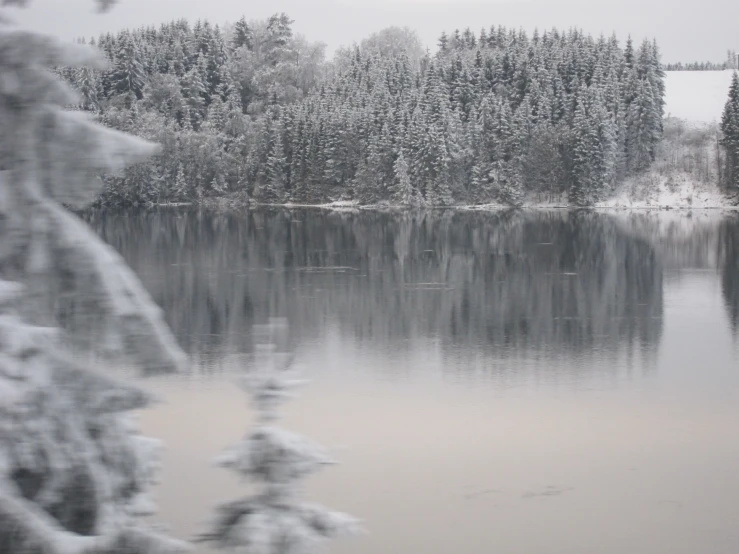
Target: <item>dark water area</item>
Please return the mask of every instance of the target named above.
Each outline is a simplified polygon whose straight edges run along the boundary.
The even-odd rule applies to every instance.
[[[259,210],[223,215],[189,209],[88,213],[84,217],[102,238],[118,250],[141,278],[194,363],[188,373],[143,382],[167,401],[142,415],[143,430],[168,444],[158,517],[184,538],[201,531],[214,503],[234,498],[243,486],[209,462],[221,449],[241,438],[252,415],[235,381],[253,349],[252,326],[275,316],[288,318],[291,345],[312,383],[287,409],[285,424],[330,446],[343,463],[310,481],[310,497],[364,519],[370,535],[333,544],[331,552],[520,553],[733,553],[739,551],[739,433],[739,217],[731,213],[576,212],[556,211],[493,213],[450,211],[399,213],[305,210]]]

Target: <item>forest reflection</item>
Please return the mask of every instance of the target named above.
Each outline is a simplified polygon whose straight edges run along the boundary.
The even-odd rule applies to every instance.
[[[732,329],[736,334],[739,330],[739,217],[733,216],[722,221],[719,230],[719,240],[721,247],[721,263],[722,291]]]
[[[251,326],[271,316],[287,316],[296,345],[318,340],[327,328],[337,329],[341,337],[378,350],[401,349],[415,339],[432,339],[444,349],[493,352],[500,358],[534,355],[555,359],[654,355],[663,329],[663,285],[666,272],[673,276],[688,268],[719,270],[729,317],[735,328],[739,317],[739,220],[735,217],[700,219],[629,213],[624,215],[580,211],[498,212],[425,211],[416,213],[340,212],[312,209],[247,211],[225,215],[189,209],[161,209],[120,212],[92,211],[83,216],[133,267],[164,312],[184,348],[208,368],[226,356],[251,351]]]

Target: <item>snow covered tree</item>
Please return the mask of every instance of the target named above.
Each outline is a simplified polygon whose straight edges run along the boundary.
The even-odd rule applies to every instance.
[[[61,66],[106,69],[98,52],[80,44],[67,44],[36,34],[0,25],[0,188],[3,198],[0,215],[3,220],[0,257],[0,537],[0,552],[70,554],[160,554],[184,551],[185,545],[140,522],[139,516],[151,514],[153,507],[148,493],[156,475],[158,442],[141,436],[133,425],[129,412],[145,407],[151,399],[143,390],[116,382],[93,368],[77,354],[92,351],[105,358],[124,356],[148,370],[177,370],[186,360],[164,323],[161,313],[122,258],[64,206],[82,208],[92,202],[101,190],[100,172],[117,171],[156,152],[154,145],[95,123],[86,113],[65,111],[62,107],[77,104],[80,98],[48,70]],[[100,0],[101,8],[113,3]]]
[[[86,110],[95,111],[99,109],[100,102],[99,93],[100,88],[96,74],[90,67],[82,67],[77,74],[77,87],[81,97],[81,101],[79,107]]]
[[[422,203],[422,199],[416,189],[412,186],[409,174],[409,168],[402,151],[398,156],[394,164],[394,176],[395,180],[394,187],[394,200],[398,203],[405,206],[418,206]]]
[[[268,130],[267,159],[265,166],[265,181],[260,188],[260,192],[258,200],[265,202],[279,202],[283,200],[286,186],[286,160],[283,143],[283,126],[279,117],[277,117]]]
[[[210,106],[208,107],[206,119],[212,126],[212,128],[215,133],[219,133],[224,130],[226,123],[226,116],[224,102],[216,95],[211,102]]]
[[[133,38],[129,34],[124,34],[115,60],[114,70],[112,76],[112,85],[117,93],[126,94],[133,94],[138,99],[143,98],[143,90],[145,82],[145,76],[137,46]]]
[[[725,173],[724,182],[726,187],[735,191],[739,188],[739,74],[735,71],[733,74],[728,97],[723,113],[721,123],[721,128],[722,136],[721,143],[725,151]]]
[[[497,111],[497,116],[493,123],[493,129],[496,139],[495,161],[491,165],[490,176],[493,188],[500,202],[515,207],[520,206],[523,199],[522,179],[518,157],[520,152],[519,130],[514,128],[512,117],[507,102],[501,102]]]
[[[600,90],[582,89],[576,112],[572,138],[573,142],[572,149],[573,180],[569,193],[571,203],[578,206],[588,206],[600,200],[611,183],[614,174],[616,157],[616,149],[615,126],[605,107]]]
[[[189,123],[196,131],[203,119],[206,108],[205,99],[207,92],[201,73],[196,65],[183,77],[181,85],[183,94],[188,108],[189,116]]]
[[[442,33],[439,38],[437,42],[439,50],[442,53],[446,52],[447,49],[449,45],[449,41],[448,37],[446,33],[442,31]]]
[[[243,378],[243,386],[247,390],[258,413],[256,426],[243,442],[228,450],[216,460],[223,467],[230,469],[262,487],[255,495],[219,506],[211,531],[202,536],[200,540],[213,542],[220,548],[233,552],[244,552],[264,554],[308,554],[315,551],[324,540],[358,532],[358,522],[349,516],[301,501],[299,497],[299,484],[301,480],[333,462],[323,449],[308,439],[276,426],[274,422],[280,418],[276,408],[290,396],[289,391],[301,383],[296,379],[291,353],[278,351],[275,343],[285,331],[286,322],[273,318],[268,325],[257,327],[259,342],[256,349],[255,360],[256,367]]]
[[[293,35],[291,26],[293,22],[285,13],[273,14],[268,20],[267,25],[267,44],[266,57],[270,64],[274,66],[278,64],[284,57],[289,47],[290,41]]]
[[[174,183],[172,190],[173,194],[175,200],[184,200],[187,196],[187,182],[185,178],[184,170],[182,164],[180,163],[177,170]]]
[[[661,135],[661,118],[658,105],[655,101],[654,92],[649,79],[643,78],[638,81],[635,99],[630,103],[626,116],[626,139],[627,165],[631,172],[642,171],[649,167],[656,155],[656,145]]]
[[[244,46],[250,50],[252,46],[252,32],[244,16],[243,16],[234,24],[231,42],[231,46],[234,50]]]

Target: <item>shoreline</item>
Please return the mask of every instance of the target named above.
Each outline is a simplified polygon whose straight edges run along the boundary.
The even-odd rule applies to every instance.
[[[369,211],[395,211],[400,212],[433,210],[434,211],[445,210],[483,212],[524,211],[532,210],[537,211],[556,210],[577,211],[581,210],[617,212],[634,211],[686,212],[699,211],[728,211],[735,212],[739,211],[739,205],[729,203],[728,198],[726,204],[702,206],[690,205],[618,205],[598,204],[591,206],[580,207],[563,204],[526,204],[516,207],[495,204],[465,205],[412,206],[385,204],[364,204],[343,202],[335,203],[310,204],[300,203],[274,203],[236,202],[225,199],[209,199],[204,202],[153,203],[140,206],[147,209],[156,208],[168,208],[191,207],[217,211],[234,211],[269,208],[286,209],[304,209],[323,210],[340,212]]]

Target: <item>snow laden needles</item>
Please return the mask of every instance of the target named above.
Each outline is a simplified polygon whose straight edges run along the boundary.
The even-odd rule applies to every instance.
[[[146,158],[158,150],[155,144],[100,126],[87,116],[66,111],[63,107],[77,102],[77,94],[50,72],[56,65],[102,68],[107,65],[100,52],[82,45],[71,45],[0,23],[0,552],[18,554],[173,554],[187,549],[187,545],[140,521],[155,510],[149,492],[158,472],[160,443],[137,432],[130,413],[149,405],[151,397],[139,388],[115,381],[79,356],[104,342],[110,361],[126,357],[144,370],[176,371],[187,359],[164,322],[160,311],[120,256],[94,234],[68,207],[82,208],[90,204],[102,190],[101,173],[120,170]],[[0,0],[0,5],[27,3],[20,0]],[[111,0],[99,0],[100,8],[109,7]]]

